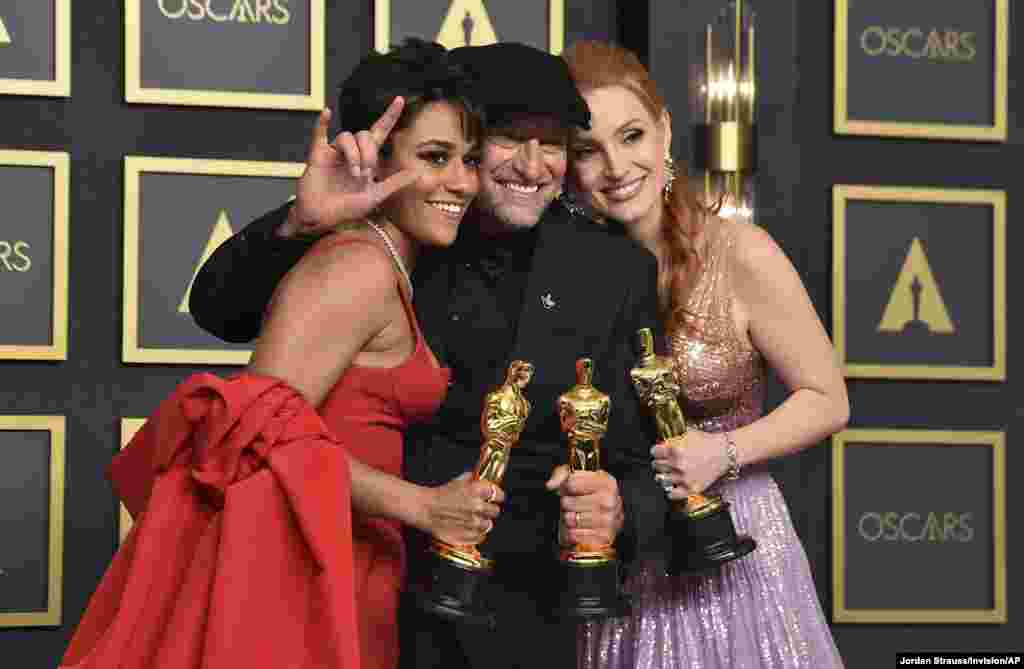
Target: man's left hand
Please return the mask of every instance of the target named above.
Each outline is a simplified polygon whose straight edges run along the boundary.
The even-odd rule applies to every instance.
[[[561,516],[558,535],[563,546],[583,544],[587,545],[606,546],[613,543],[624,522],[623,506],[616,479],[605,471],[578,471],[571,474],[567,465],[559,465],[546,484],[547,489],[557,492],[561,499]]]

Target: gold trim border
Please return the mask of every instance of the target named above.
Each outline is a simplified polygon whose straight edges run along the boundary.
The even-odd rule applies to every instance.
[[[833,504],[833,569],[832,574],[833,596],[833,622],[838,623],[898,624],[911,623],[954,623],[1003,624],[1007,622],[1005,464],[1005,432],[893,429],[849,429],[832,436]],[[993,449],[993,589],[994,605],[992,609],[847,609],[845,597],[845,475],[844,458],[846,443],[861,443],[879,445],[966,445],[989,446]]]
[[[71,0],[54,0],[54,53],[55,79],[40,80],[13,78],[0,78],[0,94],[57,97],[71,97]]]
[[[993,381],[1005,381],[1007,373],[1006,352],[1006,192],[998,190],[926,188],[853,185],[835,184],[833,188],[833,255],[832,332],[834,345],[845,376],[851,378],[867,378]],[[846,206],[847,200],[860,200],[882,202],[913,202],[935,204],[963,204],[992,206],[993,222],[992,275],[993,361],[992,366],[916,365],[850,363],[846,357]]]
[[[130,441],[138,430],[145,424],[146,418],[120,418],[120,443],[119,450],[123,449]],[[130,514],[124,505],[119,502],[118,529],[118,541],[119,545],[123,543],[133,526],[133,520]]]
[[[564,0],[548,0],[548,51],[554,55],[560,55],[564,49],[565,35],[565,17]],[[392,46],[390,42],[391,0],[374,0],[374,49],[380,53],[387,53]]]
[[[70,158],[68,153],[58,152],[11,150],[0,150],[0,166],[47,167],[53,169],[53,189],[52,272],[53,290],[51,310],[51,343],[40,345],[20,345],[0,344],[0,360],[66,360],[68,345],[69,236]]]
[[[917,123],[853,120],[849,118],[848,103],[848,64],[847,60],[849,0],[835,0],[834,33],[834,79],[833,124],[835,134],[868,136],[1003,142],[1007,140],[1008,62],[1009,42],[1009,0],[995,0],[995,26],[994,83],[993,90],[994,114],[993,125],[977,125],[942,123]]]
[[[132,103],[218,107],[312,111],[323,110],[325,103],[325,27],[326,21],[325,0],[309,0],[309,95],[304,95],[185,89],[143,88],[141,80],[141,18],[138,4],[143,0],[124,0],[125,24],[125,101]]]
[[[66,422],[64,416],[23,415],[17,416],[0,416],[0,431],[48,431],[50,435],[50,466],[48,574],[47,607],[45,612],[0,613],[0,628],[23,627],[60,627],[62,620],[62,604],[64,541],[65,452],[66,436]]]
[[[128,363],[162,363],[183,364],[246,365],[251,355],[249,351],[147,348],[139,347],[138,340],[139,296],[139,237],[140,215],[139,186],[141,173],[160,173],[223,176],[242,176],[299,179],[305,166],[301,163],[272,162],[126,156],[124,160],[124,217],[122,347],[122,361]]]

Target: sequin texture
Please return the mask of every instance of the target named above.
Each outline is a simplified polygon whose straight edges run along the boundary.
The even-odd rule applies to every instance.
[[[785,502],[772,476],[762,468],[749,467],[737,481],[721,480],[710,489],[729,503],[738,533],[751,535],[759,544],[753,553],[709,573],[671,577],[664,573],[663,565],[644,561],[635,566],[626,583],[635,603],[631,616],[581,625],[579,641],[580,669],[831,669],[843,666],[821,607],[805,553],[795,531]],[[761,354],[736,332],[728,265],[735,239],[729,224],[709,223],[703,271],[688,301],[686,323],[669,337],[668,345],[681,383],[684,412],[695,428],[708,432],[733,430],[760,418],[763,409],[765,368]]]

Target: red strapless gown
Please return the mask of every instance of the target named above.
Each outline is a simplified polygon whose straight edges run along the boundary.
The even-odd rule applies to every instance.
[[[431,416],[446,394],[448,370],[437,367],[419,331],[412,309],[403,295],[403,306],[417,337],[414,351],[404,363],[389,369],[352,366],[333,387],[318,413],[296,392],[276,379],[245,373],[229,379],[198,373],[182,383],[161,405],[111,465],[107,475],[136,522],[93,595],[60,665],[65,669],[395,669],[398,652],[396,610],[405,559],[399,524],[352,514],[349,456],[400,477],[403,430],[412,422]],[[355,240],[333,237],[321,242],[319,249]]]
[[[415,335],[415,349],[404,362],[390,369],[351,365],[337,382],[318,411],[351,456],[370,466],[398,477],[402,476],[403,432],[413,423],[428,419],[436,412],[447,392],[449,370],[438,366],[424,340],[411,305],[399,289],[408,321]],[[397,606],[403,579],[405,554],[400,522],[368,517],[353,511],[353,541],[357,616],[363,669],[395,669],[398,659]],[[318,243],[310,252],[316,252],[351,242],[368,243],[362,240],[332,236]]]

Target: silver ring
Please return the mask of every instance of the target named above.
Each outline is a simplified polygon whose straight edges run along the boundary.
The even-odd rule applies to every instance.
[[[494,524],[493,520],[489,519],[484,519],[487,521],[487,525],[486,529],[482,530],[482,534],[486,536],[489,532],[493,530],[494,526]]]

